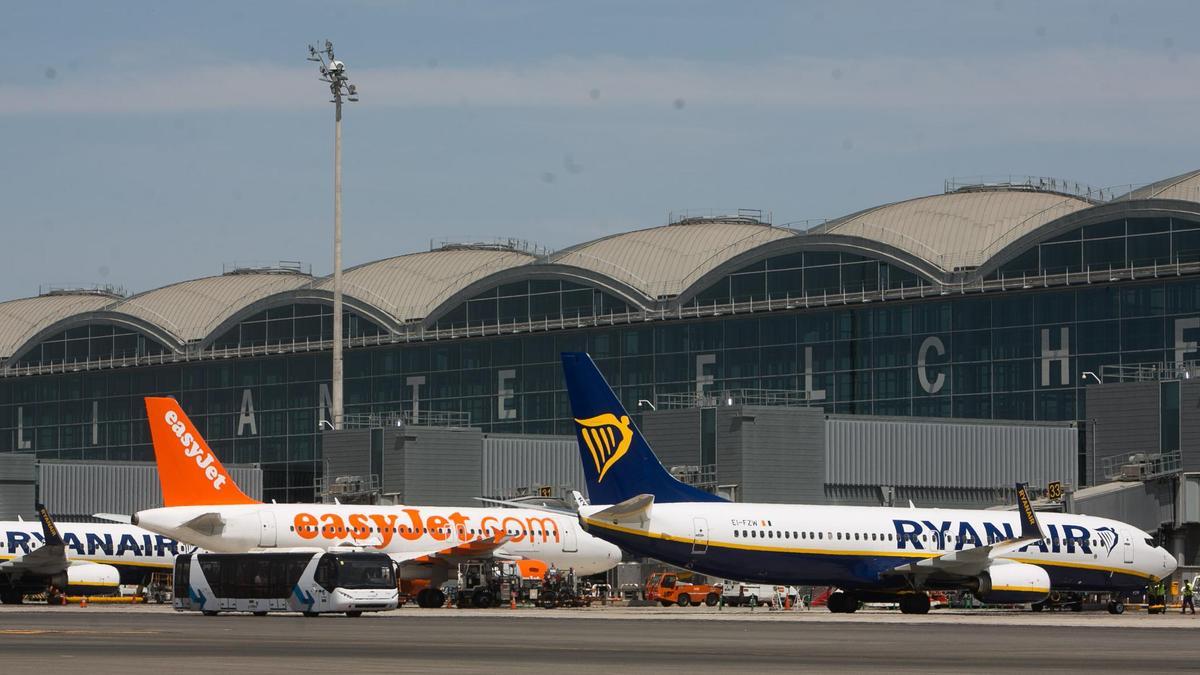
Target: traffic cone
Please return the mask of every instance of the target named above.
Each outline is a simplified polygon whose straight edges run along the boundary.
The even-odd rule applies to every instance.
[[[790,595],[785,595],[784,608],[786,610],[792,610],[792,600]]]
[[[516,604],[515,593],[514,595],[510,595],[510,609],[515,610],[516,608]]]
[[[86,596],[82,596],[80,602],[80,607],[85,609],[88,605],[88,597]]]

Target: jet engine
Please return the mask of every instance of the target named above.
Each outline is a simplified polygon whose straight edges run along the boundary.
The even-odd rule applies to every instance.
[[[118,569],[111,565],[96,563],[75,563],[70,566],[62,573],[56,575],[51,579],[50,583],[70,595],[96,595],[115,594],[119,591],[120,575]]]
[[[988,569],[977,577],[974,594],[981,602],[997,604],[1015,604],[1041,601],[1048,596],[1050,589],[1050,582],[1048,574],[1042,567],[1025,563],[1011,562],[992,564]]]

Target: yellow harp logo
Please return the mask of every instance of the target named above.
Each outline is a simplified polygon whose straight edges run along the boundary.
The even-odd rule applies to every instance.
[[[579,426],[579,431],[593,458],[598,476],[598,482],[602,481],[608,469],[624,456],[632,442],[633,436],[628,416],[617,417],[609,412],[587,419],[574,419]]]

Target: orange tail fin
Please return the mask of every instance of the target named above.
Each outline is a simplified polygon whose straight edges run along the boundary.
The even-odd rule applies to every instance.
[[[244,494],[213,453],[175,399],[162,397],[146,397],[145,401],[165,507],[184,506],[246,504],[260,503]]]

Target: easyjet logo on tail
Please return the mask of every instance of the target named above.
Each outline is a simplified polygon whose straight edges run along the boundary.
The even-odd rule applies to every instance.
[[[257,503],[241,492],[176,401],[170,398],[147,397],[145,400],[165,506],[188,506]]]
[[[605,413],[586,419],[574,419],[579,426],[579,432],[593,459],[598,476],[597,482],[602,481],[608,470],[627,453],[633,438],[629,417],[624,415],[618,419],[613,413]]]
[[[202,448],[193,435],[187,431],[187,426],[180,421],[177,413],[173,410],[167,410],[163,418],[180,442],[183,454],[187,457],[194,458],[197,466],[204,471],[205,478],[210,481],[214,490],[220,490],[228,478],[213,465],[215,458],[211,452]]]

